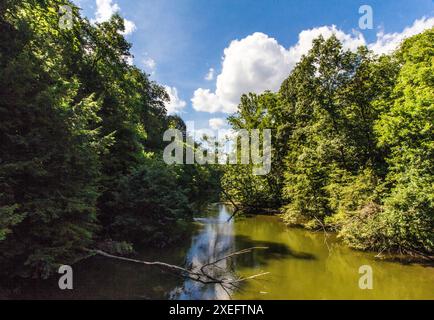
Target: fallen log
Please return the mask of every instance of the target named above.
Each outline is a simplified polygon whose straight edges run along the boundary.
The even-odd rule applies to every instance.
[[[208,284],[216,284],[221,286],[230,298],[231,296],[229,291],[238,288],[238,284],[245,281],[253,279],[270,274],[269,272],[265,272],[241,278],[232,279],[223,275],[217,277],[208,272],[213,268],[219,268],[217,264],[225,260],[244,254],[252,252],[254,250],[260,250],[269,249],[266,247],[252,247],[234,252],[198,267],[194,269],[190,269],[158,261],[147,261],[114,255],[98,249],[85,249],[92,255],[99,255],[104,257],[121,261],[157,267],[164,271],[207,285]]]

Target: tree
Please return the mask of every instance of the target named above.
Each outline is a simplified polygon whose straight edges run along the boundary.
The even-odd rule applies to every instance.
[[[253,175],[253,165],[235,164],[226,166],[224,176],[222,181],[222,185],[227,195],[234,201],[240,203],[245,211],[257,211],[266,208],[277,209],[282,203],[282,198],[281,193],[283,181],[282,168],[283,157],[282,156],[282,142],[283,138],[278,126],[278,121],[280,102],[278,95],[270,92],[266,92],[260,95],[253,94],[243,95],[239,104],[237,113],[229,117],[228,121],[232,126],[235,131],[244,130],[250,133],[255,129],[261,130],[270,129],[278,134],[277,136],[272,135],[272,168],[270,173],[264,176]],[[234,148],[233,152],[240,154],[238,143]],[[260,137],[260,145],[262,145],[262,137]]]
[[[93,95],[82,96],[78,93],[80,85],[78,78],[69,73],[66,61],[77,52],[68,45],[62,45],[62,38],[57,21],[57,11],[42,2],[23,3],[20,10],[12,6],[2,15],[1,26],[9,31],[1,34],[1,44],[7,39],[12,44],[8,49],[2,46],[1,59],[2,72],[0,76],[0,135],[1,143],[0,182],[2,191],[0,195],[1,230],[0,245],[2,273],[47,277],[58,262],[73,262],[79,255],[80,248],[91,244],[96,226],[96,214],[95,205],[98,194],[96,183],[100,165],[98,156],[105,146],[99,134],[100,119],[97,114],[100,105]],[[69,39],[74,37],[73,32],[65,32],[64,37]],[[40,22],[36,27],[34,21]]]
[[[392,185],[391,193],[384,200],[384,211],[382,216],[386,223],[385,237],[387,237],[388,245],[404,250],[418,250],[432,253],[434,249],[434,75],[434,62],[432,58],[434,54],[434,28],[405,40],[397,54],[402,65],[392,95],[393,100],[383,101],[389,108],[377,123],[376,128],[380,145],[390,148],[391,154],[388,160],[390,167],[387,179]]]
[[[112,243],[114,247],[132,248],[125,240],[140,244],[144,238],[162,247],[184,231],[183,222],[191,220],[192,204],[206,196],[219,178],[218,170],[194,166],[189,168],[170,167],[158,160],[164,147],[163,132],[173,125],[186,128],[181,118],[167,116],[165,105],[169,98],[163,87],[151,81],[145,73],[129,63],[131,46],[122,35],[125,28],[123,19],[117,13],[108,21],[94,25],[80,17],[78,8],[67,0],[45,1],[9,1],[0,3],[0,68],[0,117],[0,253],[1,273],[10,276],[24,276],[47,277],[61,264],[71,264],[87,255],[91,248]],[[73,19],[72,29],[63,29],[59,23],[59,8],[62,4],[72,7]],[[206,179],[212,179],[214,184],[207,184]]]

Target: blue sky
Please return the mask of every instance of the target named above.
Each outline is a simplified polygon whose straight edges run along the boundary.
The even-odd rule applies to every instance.
[[[194,120],[196,128],[209,127],[209,118],[214,129],[224,125],[223,119],[234,110],[238,96],[246,90],[260,92],[267,89],[276,90],[280,82],[287,76],[299,57],[309,49],[310,38],[321,34],[328,35],[337,31],[349,50],[365,43],[378,53],[390,52],[404,38],[434,26],[434,0],[393,0],[363,1],[335,0],[328,1],[312,0],[295,1],[289,0],[95,0],[75,0],[88,18],[102,21],[116,11],[129,21],[130,31],[126,36],[133,46],[134,63],[151,75],[152,79],[168,87],[173,103],[167,108],[178,113],[187,121]],[[363,5],[370,5],[373,11],[373,30],[363,30],[359,29],[359,8]],[[211,68],[213,77],[205,79]]]

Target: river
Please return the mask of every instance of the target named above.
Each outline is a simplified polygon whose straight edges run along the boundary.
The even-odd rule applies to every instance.
[[[300,229],[288,228],[277,217],[267,216],[238,217],[228,222],[231,212],[229,207],[220,204],[211,206],[207,211],[196,217],[197,231],[192,235],[190,240],[169,249],[145,249],[139,255],[138,259],[149,260],[157,260],[190,267],[196,267],[215,260],[237,250],[252,247],[268,247],[238,257],[232,261],[225,260],[219,263],[219,270],[231,270],[228,277],[244,277],[263,272],[270,272],[270,274],[246,282],[238,289],[230,293],[233,299],[434,299],[434,268],[415,264],[404,264],[376,259],[375,254],[351,250],[339,242],[334,235],[329,235],[326,242],[324,232],[312,232]],[[57,279],[41,283],[35,281],[19,298],[94,299],[228,299],[228,293],[218,285],[206,285],[190,280],[181,279],[154,268],[107,259],[103,257],[93,257],[74,266],[74,289],[69,291],[60,291],[57,287]],[[359,267],[368,264],[372,269],[373,289],[359,289]]]

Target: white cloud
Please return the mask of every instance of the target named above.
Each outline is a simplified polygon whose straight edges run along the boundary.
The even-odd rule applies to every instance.
[[[241,95],[248,92],[261,93],[267,90],[277,91],[280,85],[301,58],[305,54],[312,48],[312,41],[321,35],[326,39],[334,34],[342,43],[344,49],[355,51],[359,46],[366,45],[378,54],[387,53],[397,48],[403,39],[414,35],[434,26],[434,18],[416,20],[412,26],[405,28],[402,32],[385,34],[384,32],[377,33],[377,41],[368,45],[360,32],[346,33],[334,26],[324,26],[303,31],[299,33],[298,42],[287,50],[274,39],[263,33],[257,32],[240,40],[233,40],[225,50],[222,59],[222,72],[217,76],[215,92],[208,89],[199,88],[195,91],[191,100],[194,110],[212,113],[220,112],[231,113],[236,111]]]
[[[210,81],[212,81],[214,79],[214,75],[215,71],[214,68],[210,68],[208,72],[205,77],[205,80]]]
[[[96,0],[96,6],[95,19],[91,20],[94,22],[101,23],[109,20],[112,16],[114,14],[120,11],[120,7],[117,3],[113,3],[113,0]],[[121,34],[127,35],[135,31],[137,26],[131,20],[124,19],[125,31]]]
[[[124,32],[122,32],[123,35],[127,35],[132,33],[136,30],[136,26],[134,22],[130,21],[131,20],[124,19],[124,25],[125,29]]]
[[[175,114],[180,112],[185,108],[186,104],[186,102],[180,98],[178,94],[178,90],[174,87],[166,86],[164,86],[167,93],[169,95],[170,101],[165,104],[166,109],[168,114]]]
[[[214,113],[220,111],[225,110],[225,107],[220,104],[219,98],[216,94],[207,89],[198,88],[194,93],[192,99],[191,99],[193,107],[196,111],[200,111]]]
[[[222,73],[217,77],[216,90],[216,94],[222,106],[224,112],[234,112],[238,103],[242,93],[253,92],[262,92],[268,89],[276,90],[289,71],[289,59],[288,52],[274,39],[262,33],[255,33],[241,40],[235,40],[224,50],[224,54],[222,66]]]
[[[191,101],[195,110],[213,113],[218,112],[231,113],[235,112],[241,95],[250,92],[261,93],[266,90],[276,91],[282,82],[288,75],[303,54],[307,53],[312,44],[312,40],[322,34],[326,39],[334,33],[343,41],[346,47],[354,49],[365,42],[362,35],[353,36],[345,34],[333,27],[323,27],[304,31],[300,34],[298,43],[293,47],[287,50],[274,39],[263,33],[257,32],[240,40],[235,40],[230,43],[229,47],[225,49],[222,64],[222,71],[217,78],[215,92],[200,88],[195,91]]]
[[[434,27],[434,17],[428,18],[424,17],[415,21],[412,26],[406,28],[400,33],[388,33],[386,34],[382,31],[377,34],[377,41],[369,45],[369,48],[378,54],[387,54],[399,47],[403,40],[410,37],[420,33],[427,29]]]
[[[95,21],[99,23],[107,21],[111,18],[111,16],[120,10],[119,4],[113,3],[112,4],[112,0],[96,0],[96,4]]]
[[[209,124],[210,128],[214,130],[218,130],[225,126],[225,120],[221,118],[212,118],[210,119],[209,120]]]
[[[366,41],[361,33],[356,33],[352,35],[344,33],[342,30],[337,29],[335,25],[330,26],[324,26],[316,28],[305,30],[299,33],[299,35],[297,44],[290,48],[289,47],[289,52],[291,63],[293,68],[297,62],[301,59],[302,55],[307,54],[312,47],[313,40],[317,38],[321,35],[326,39],[330,38],[333,34],[340,40],[343,45],[343,48],[347,50],[356,51],[358,47],[365,45]]]
[[[145,67],[146,72],[149,72],[150,74],[154,74],[156,68],[156,64],[155,60],[149,57],[147,57],[143,59],[142,62]]]

